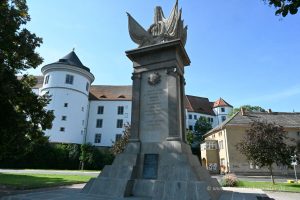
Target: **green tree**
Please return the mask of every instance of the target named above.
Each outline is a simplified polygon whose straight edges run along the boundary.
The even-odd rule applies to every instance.
[[[260,167],[267,167],[269,170],[273,184],[275,184],[273,173],[273,164],[290,166],[291,160],[291,156],[294,149],[285,143],[285,139],[287,138],[286,133],[281,125],[279,126],[273,123],[254,121],[251,125],[250,129],[246,131],[246,134],[240,142],[236,146],[239,151],[244,155],[245,155],[248,161]]]
[[[259,106],[243,105],[243,106],[238,107],[240,108],[235,108],[227,115],[229,116],[233,116],[233,115],[241,110],[241,108],[245,109],[245,111],[261,112],[265,112],[267,111],[263,108]]]
[[[38,96],[33,93],[31,89],[36,83],[35,77],[25,75],[19,80],[16,75],[22,73],[26,70],[31,68],[35,68],[42,63],[42,58],[35,52],[35,48],[40,46],[42,39],[31,33],[25,27],[26,23],[31,20],[28,12],[28,8],[25,0],[1,0],[0,5],[0,94],[0,106],[1,110],[0,115],[0,160],[8,158],[14,158],[25,153],[27,148],[30,144],[44,136],[43,130],[51,128],[54,117],[53,112],[44,109],[49,102],[49,97],[45,96]]]
[[[131,127],[129,123],[125,124],[124,125],[125,129],[124,129],[122,137],[118,140],[114,142],[113,147],[112,145],[111,152],[115,155],[116,155],[123,152],[125,149],[125,148],[129,141],[130,135],[130,129]]]
[[[194,128],[194,129],[196,133],[201,135],[202,136],[206,133],[212,129],[212,125],[211,124],[208,120],[208,119],[204,117],[200,117],[196,122]]]
[[[288,14],[292,14],[293,15],[297,13],[300,6],[300,0],[262,0],[267,3],[271,6],[274,6],[276,9],[275,15],[280,15],[284,17],[288,15]]]
[[[191,145],[193,142],[195,138],[195,137],[194,133],[190,130],[186,130],[186,139],[188,144]]]

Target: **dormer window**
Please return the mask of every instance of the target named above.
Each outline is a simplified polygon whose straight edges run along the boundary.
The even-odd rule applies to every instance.
[[[125,96],[123,95],[121,95],[117,98],[125,98]]]
[[[101,95],[100,98],[108,98],[104,95]]]
[[[67,74],[66,76],[65,83],[68,84],[73,84],[74,76],[72,75]]]

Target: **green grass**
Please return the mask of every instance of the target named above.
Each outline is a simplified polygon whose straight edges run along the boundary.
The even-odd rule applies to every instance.
[[[274,185],[270,182],[257,182],[243,181],[239,181],[238,186],[236,187],[252,188],[256,188],[264,190],[277,191],[295,192],[300,192],[300,184],[294,183],[296,184],[284,183],[277,183]]]
[[[48,187],[67,185],[79,183],[84,183],[89,181],[91,177],[92,176],[80,175],[72,175],[50,174],[31,174],[25,173],[21,174],[17,173],[0,173],[0,185],[3,185],[17,189],[30,189]]]

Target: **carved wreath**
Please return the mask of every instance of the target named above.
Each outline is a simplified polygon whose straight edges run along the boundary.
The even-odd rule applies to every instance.
[[[160,83],[161,79],[161,75],[157,72],[153,72],[155,73],[151,73],[148,78],[148,81],[149,85],[155,85],[159,83]]]

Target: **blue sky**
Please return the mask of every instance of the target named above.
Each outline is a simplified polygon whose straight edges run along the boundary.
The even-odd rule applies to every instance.
[[[221,97],[236,107],[246,104],[257,105],[277,111],[300,112],[300,48],[300,14],[283,18],[274,15],[274,9],[265,4],[260,0],[245,1],[241,0],[216,0],[212,1],[196,0],[179,0],[179,5],[183,10],[183,18],[188,27],[188,34],[186,50],[191,60],[191,65],[185,68],[186,93],[192,95],[206,97],[213,101]],[[146,29],[152,24],[155,5],[161,5],[167,18],[174,4],[175,0],[87,0],[27,0],[31,19],[27,26],[29,30],[42,37],[44,42],[38,51],[44,59],[42,66],[56,61],[70,52],[73,48],[85,66],[89,67],[96,78],[94,84],[113,85],[131,85],[132,64],[123,52],[138,47],[131,40],[128,33],[126,12],[128,12]],[[35,75],[41,75],[40,67],[28,72]]]

